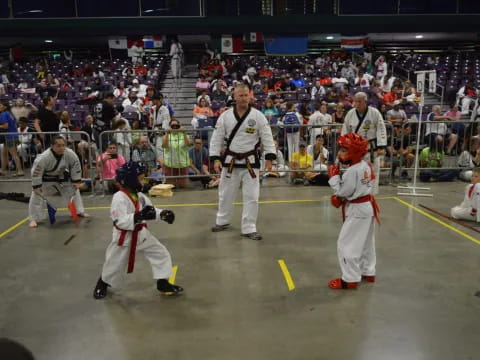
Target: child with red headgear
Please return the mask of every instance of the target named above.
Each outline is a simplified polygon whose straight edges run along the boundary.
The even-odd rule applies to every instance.
[[[361,159],[368,153],[368,141],[363,139],[359,134],[349,133],[339,137],[338,142],[339,149],[337,157],[342,167],[347,167],[346,171],[340,176],[340,165],[331,165],[329,169],[329,183],[335,193],[331,198],[332,205],[338,208],[342,206],[342,213],[344,222],[338,238],[337,251],[343,277],[329,281],[329,288],[334,289],[354,289],[362,279],[371,282],[375,282],[375,268],[376,262],[374,233],[375,229],[375,218],[378,222],[378,207],[372,194],[372,187],[374,177],[371,164]]]

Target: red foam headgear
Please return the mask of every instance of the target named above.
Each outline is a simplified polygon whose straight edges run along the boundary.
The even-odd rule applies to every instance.
[[[339,157],[340,162],[352,165],[360,162],[363,158],[368,152],[368,141],[364,139],[359,135],[354,133],[349,133],[339,137],[337,143],[339,147],[347,148],[348,153],[341,158]]]

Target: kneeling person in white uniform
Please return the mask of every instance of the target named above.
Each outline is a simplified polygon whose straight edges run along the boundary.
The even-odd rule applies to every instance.
[[[72,197],[78,216],[83,217],[89,217],[85,212],[82,199],[79,190],[82,186],[81,165],[78,157],[73,150],[67,148],[64,137],[55,137],[51,147],[36,157],[31,170],[32,182],[32,186],[33,190],[30,198],[29,207],[29,227],[34,228],[38,226],[38,223],[46,218],[45,210],[46,206],[45,194],[44,190],[49,187],[54,187],[69,202]]]
[[[224,230],[228,227],[233,210],[233,203],[241,183],[244,203],[242,216],[241,235],[254,240],[261,240],[262,236],[257,232],[256,223],[258,212],[259,184],[259,170],[260,166],[259,149],[261,143],[265,152],[265,170],[268,172],[272,170],[272,160],[276,160],[276,151],[271,130],[267,119],[261,112],[249,106],[250,99],[248,86],[241,84],[236,87],[234,91],[235,106],[225,111],[218,119],[210,144],[210,156],[216,172],[221,172],[221,178],[219,188],[219,207],[216,219],[216,224],[212,227],[212,231],[216,232]]]
[[[113,196],[110,214],[113,221],[113,238],[106,251],[106,257],[101,276],[98,280],[93,294],[95,299],[101,299],[105,297],[109,286],[117,286],[126,267],[128,273],[133,272],[136,253],[141,250],[151,265],[154,279],[157,283],[157,289],[162,293],[168,295],[175,295],[183,291],[182,287],[169,283],[168,279],[172,273],[172,264],[169,251],[151,233],[147,227],[146,220],[162,220],[170,224],[174,222],[175,217],[173,212],[169,210],[163,210],[155,208],[149,198],[140,192],[143,187],[143,181],[147,170],[144,166],[134,162],[128,162],[118,169],[116,179],[121,185],[120,190]]]
[[[471,184],[467,185],[465,192],[465,196],[463,202],[458,206],[453,207],[451,210],[451,216],[455,219],[460,219],[473,221],[480,222],[480,214],[479,210],[480,206],[480,166],[473,169],[472,175]]]
[[[371,282],[375,281],[376,264],[375,241],[375,220],[378,220],[378,206],[372,194],[372,188],[374,176],[371,164],[361,159],[368,153],[368,142],[359,135],[351,133],[340,136],[338,140],[338,159],[341,164],[349,166],[342,176],[338,165],[331,165],[329,169],[329,183],[335,193],[331,199],[332,205],[336,207],[342,207],[342,213],[344,222],[339,235],[337,246],[338,258],[342,273],[342,277],[330,281],[328,285],[331,289],[354,289],[362,279]]]

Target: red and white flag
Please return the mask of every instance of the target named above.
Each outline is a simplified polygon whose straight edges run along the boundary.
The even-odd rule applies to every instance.
[[[241,36],[237,36],[225,34],[223,34],[221,38],[221,52],[224,53],[239,53],[243,52],[243,40]]]
[[[253,32],[249,33],[249,41],[252,42],[259,42],[263,41],[263,34],[258,32]]]
[[[347,36],[343,35],[341,37],[341,48],[351,51],[362,50],[364,47],[368,39],[367,35],[364,34],[362,35]]]

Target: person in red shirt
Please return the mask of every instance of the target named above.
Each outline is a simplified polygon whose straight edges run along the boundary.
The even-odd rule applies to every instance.
[[[391,91],[387,93],[384,95],[383,100],[384,104],[388,106],[393,106],[394,104],[398,99],[398,90],[396,87],[392,87]]]
[[[259,71],[259,77],[262,78],[272,78],[273,76],[273,72],[265,66]]]
[[[134,70],[136,76],[146,76],[147,74],[147,68],[140,63],[142,62],[138,62],[137,65]]]

